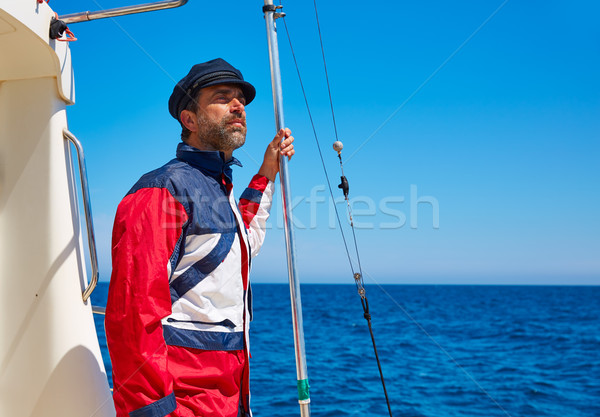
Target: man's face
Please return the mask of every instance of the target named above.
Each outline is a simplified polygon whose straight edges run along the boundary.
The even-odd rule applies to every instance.
[[[246,125],[245,100],[241,89],[234,85],[224,84],[207,87],[202,89],[199,95],[197,116],[198,120],[198,135],[201,140],[212,149],[222,151],[226,153],[231,152],[244,144],[247,130]]]

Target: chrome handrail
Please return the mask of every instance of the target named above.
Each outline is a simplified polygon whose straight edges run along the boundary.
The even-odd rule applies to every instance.
[[[120,16],[125,15],[180,7],[186,4],[188,0],[165,0],[156,2],[122,7],[91,12],[89,11],[64,15],[58,18],[67,24],[87,21]]]
[[[98,265],[95,238],[92,215],[85,160],[83,148],[79,140],[67,129],[63,129],[63,137],[74,144],[77,152],[80,180],[82,192],[88,237],[88,245],[90,253],[90,259],[92,271],[92,276],[89,284],[82,294],[83,301],[86,302],[95,288],[97,284],[99,277]]]

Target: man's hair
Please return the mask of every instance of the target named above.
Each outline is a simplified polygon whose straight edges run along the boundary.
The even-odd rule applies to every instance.
[[[192,112],[196,114],[198,110],[198,103],[202,90],[201,88],[197,93],[195,97],[191,100],[189,102],[183,110],[187,110]],[[181,140],[185,142],[189,137],[191,133],[190,129],[189,131],[181,122],[182,129],[181,136]]]

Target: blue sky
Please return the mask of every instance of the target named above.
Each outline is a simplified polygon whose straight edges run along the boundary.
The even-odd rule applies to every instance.
[[[365,282],[369,283],[600,284],[600,190],[598,184],[600,176],[600,26],[596,23],[600,4],[594,1],[458,1],[402,1],[371,4],[355,1],[319,1],[318,7],[339,136],[344,143],[345,173],[349,180]],[[110,276],[110,234],[117,203],[142,174],[172,159],[181,128],[167,112],[167,101],[175,83],[196,63],[222,56],[238,68],[258,90],[257,98],[247,109],[249,131],[246,146],[235,153],[245,166],[234,173],[238,196],[258,167],[264,148],[275,131],[264,20],[261,1],[236,0],[225,3],[193,0],[179,9],[70,25],[79,40],[71,44],[76,82],[76,105],[67,108],[70,130],[84,142],[98,244],[102,280]],[[353,282],[339,231],[332,216],[326,183],[282,23],[279,29],[286,124],[295,132],[297,154],[290,164],[300,278],[301,282]],[[331,144],[335,140],[312,1],[282,3],[333,187],[339,183],[339,165]],[[287,282],[279,197],[263,251],[252,265],[255,282]],[[55,0],[49,4],[60,14],[122,6],[135,2]]]

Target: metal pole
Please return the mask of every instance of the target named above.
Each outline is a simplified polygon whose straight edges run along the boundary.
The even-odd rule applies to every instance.
[[[59,16],[59,20],[61,20],[68,24],[113,17],[114,17],[151,11],[161,10],[169,8],[176,8],[185,5],[188,0],[165,0],[156,2],[138,5],[128,6],[92,12],[89,11],[65,15]]]
[[[291,197],[287,158],[281,157],[280,162],[280,180],[283,208],[288,270],[294,338],[297,377],[298,395],[301,417],[310,417],[310,400],[305,351],[301,301],[299,281],[297,279],[297,274],[295,262],[295,245],[291,206]],[[285,127],[284,121],[282,92],[277,37],[275,19],[283,15],[275,12],[282,6],[274,6],[272,0],[265,0],[263,10],[265,17],[269,50],[270,64],[276,127],[277,131]]]

